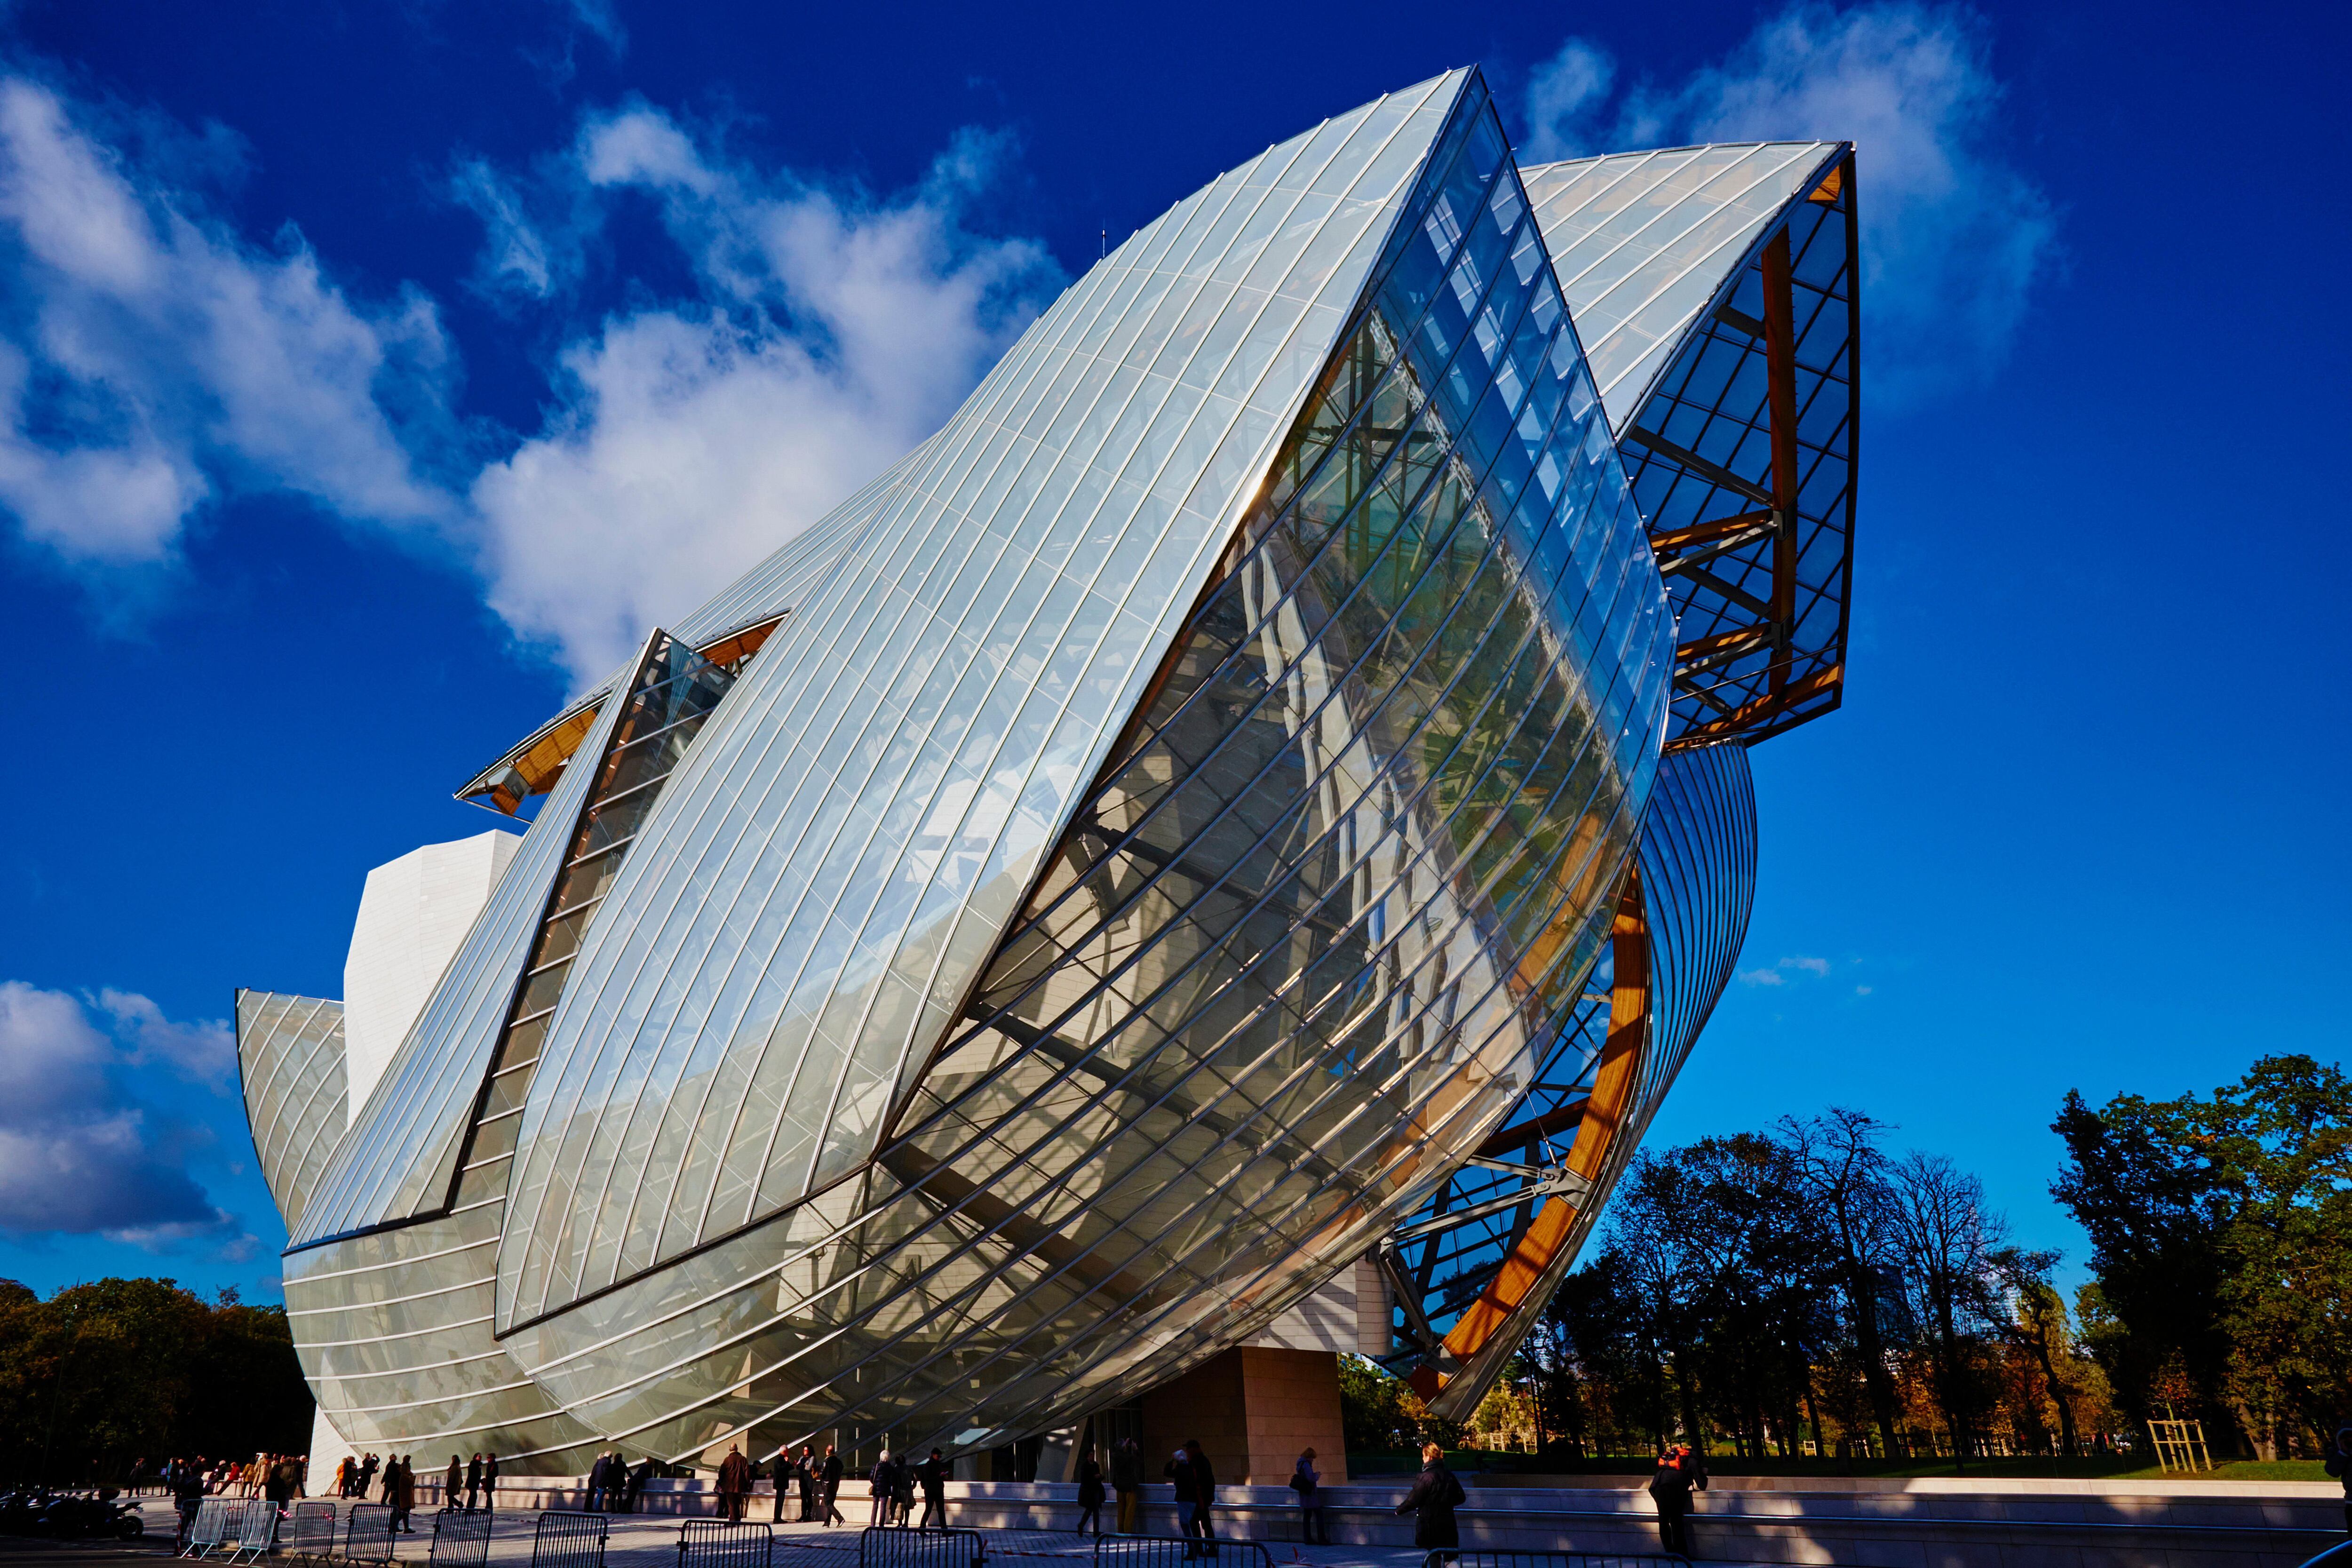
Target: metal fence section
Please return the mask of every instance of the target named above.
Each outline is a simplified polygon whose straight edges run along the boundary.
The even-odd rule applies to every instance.
[[[1256,1541],[1190,1537],[1100,1536],[1094,1542],[1095,1568],[1181,1568],[1185,1564],[1205,1564],[1209,1568],[1272,1568],[1272,1560],[1265,1547]]]
[[[770,1524],[708,1520],[688,1520],[681,1522],[677,1549],[677,1568],[772,1568],[773,1531]]]
[[[338,1521],[336,1505],[330,1500],[298,1501],[292,1508],[286,1549],[291,1553],[308,1559],[323,1559],[333,1552]]]
[[[609,1525],[604,1514],[551,1510],[538,1515],[531,1560],[532,1568],[604,1568]]]
[[[858,1568],[979,1568],[985,1555],[982,1534],[973,1530],[919,1530],[887,1526],[866,1528],[859,1535]]]
[[[428,1558],[430,1568],[484,1568],[488,1559],[493,1515],[490,1511],[445,1508],[436,1512]]]
[[[348,1513],[343,1556],[352,1561],[370,1563],[389,1563],[395,1554],[394,1538],[396,1511],[391,1505],[355,1504]]]
[[[242,1509],[242,1503],[217,1498],[208,1498],[201,1500],[189,1530],[187,1541],[178,1552],[180,1556],[200,1557],[233,1539],[236,1525],[242,1516],[231,1510]]]
[[[256,1562],[268,1555],[275,1543],[278,1520],[278,1506],[273,1500],[253,1500],[244,1503],[237,1520],[233,1547],[228,1559],[231,1563]]]
[[[1661,1568],[1661,1564],[1692,1568],[1689,1558],[1675,1553],[1598,1553],[1475,1549],[1441,1548],[1429,1551],[1422,1568],[1444,1568],[1449,1563],[1458,1568]]]

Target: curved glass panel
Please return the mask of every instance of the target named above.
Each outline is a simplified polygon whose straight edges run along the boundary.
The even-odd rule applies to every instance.
[[[237,1058],[246,1108],[261,1173],[289,1227],[296,1222],[329,1155],[345,1131],[347,1082],[343,1050],[342,1005],[338,1002],[240,989],[235,1000]]]
[[[1339,338],[1413,178],[1467,79],[1460,72],[1334,120],[1215,181],[1089,271],[997,365],[799,616],[798,633],[754,661],[615,883],[551,1025],[546,1066],[531,1087],[501,1269],[501,1323],[510,1326],[708,1244],[854,1173],[870,1157],[909,1071],[930,1054],[1196,597],[1243,505]]]
[[[970,1448],[1047,1424],[1119,1384],[1150,1383],[1269,1321],[1415,1205],[1520,1094],[1582,988],[1653,778],[1671,650],[1662,596],[1604,423],[1484,92],[1465,99],[1335,354],[1113,753],[1096,774],[871,1165],[779,1219],[514,1328],[507,1346],[568,1407],[603,1429],[676,1453],[751,1428],[760,1447],[823,1431],[880,1432]]]

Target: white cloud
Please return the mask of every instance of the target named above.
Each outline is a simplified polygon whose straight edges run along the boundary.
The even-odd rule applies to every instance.
[[[133,1066],[165,1065],[184,1078],[221,1091],[236,1088],[237,1079],[237,1060],[234,1027],[225,1019],[177,1023],[168,1019],[155,1002],[142,994],[105,988],[97,994],[98,1006],[114,1021],[118,1037],[131,1045]]]
[[[0,260],[9,281],[0,321],[0,502],[29,538],[73,563],[136,564],[169,560],[191,515],[215,493],[276,489],[301,492],[344,517],[403,527],[447,520],[448,496],[419,474],[404,439],[448,435],[442,389],[447,353],[433,307],[413,292],[377,308],[353,304],[290,228],[271,252],[247,243],[206,216],[194,197],[133,164],[90,126],[105,118],[26,75],[0,75]]]
[[[719,158],[660,112],[639,105],[592,121],[582,132],[571,174],[592,191],[638,190],[659,199],[666,230],[692,264],[699,296],[614,317],[568,342],[560,357],[560,403],[542,431],[481,472],[472,489],[492,605],[520,633],[551,644],[579,682],[598,679],[626,656],[651,625],[680,615],[810,523],[937,427],[1025,323],[1058,273],[1033,242],[977,239],[961,230],[959,210],[989,171],[994,150],[983,140],[960,137],[923,186],[890,201],[875,202]]]
[[[1745,984],[1775,987],[1786,985],[1792,975],[1810,975],[1816,978],[1827,977],[1832,969],[1832,961],[1817,956],[1798,955],[1782,957],[1772,964],[1738,972],[1737,978]]]
[[[2000,153],[2001,88],[1992,73],[1985,26],[1969,11],[1895,1],[1844,8],[1800,3],[1763,24],[1721,64],[1702,68],[1677,85],[1639,81],[1617,98],[1610,119],[1611,58],[1595,46],[1574,38],[1531,76],[1527,93],[1529,160],[1698,142],[1801,137],[1853,141],[1857,153],[1863,232],[1866,397],[1897,406],[1981,380],[2007,356],[2035,283],[2055,263],[2057,222],[2048,195]]]
[[[189,1158],[205,1140],[201,1128],[140,1098],[135,1069],[153,1060],[213,1072],[221,1024],[174,1024],[143,995],[103,992],[100,1012],[116,1023],[115,1036],[100,1028],[82,1004],[68,994],[0,981],[0,1231],[100,1233],[154,1249],[198,1239],[234,1242],[234,1218],[215,1205],[189,1170]]]
[[[460,158],[444,190],[485,224],[475,283],[549,344],[550,400],[539,428],[505,436],[506,455],[484,465],[479,448],[499,434],[463,425],[450,405],[456,369],[433,302],[415,289],[371,304],[355,299],[290,228],[264,249],[215,218],[182,176],[202,138],[155,121],[135,137],[117,111],[68,99],[34,75],[0,70],[0,506],[25,537],[89,575],[169,561],[207,504],[266,490],[300,491],[345,521],[445,542],[480,573],[486,599],[526,641],[549,649],[583,684],[606,674],[654,625],[685,614],[935,430],[1059,285],[1061,273],[1036,242],[973,236],[962,216],[1007,155],[1001,142],[961,133],[914,188],[882,198],[727,153],[719,136],[639,102],[588,117],[571,144],[516,171]],[[583,318],[578,286],[615,206],[651,199],[689,281],[665,298],[625,278],[623,310]]]

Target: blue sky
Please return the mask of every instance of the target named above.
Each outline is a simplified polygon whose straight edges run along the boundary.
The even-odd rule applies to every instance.
[[[22,0],[0,11],[0,637],[14,764],[0,776],[0,1271],[46,1289],[105,1272],[153,1272],[274,1296],[279,1230],[237,1112],[226,1016],[235,985],[333,995],[365,869],[489,822],[448,792],[605,666],[929,432],[1040,307],[1097,253],[1216,174],[1328,114],[1461,62],[1485,66],[1525,157],[1714,138],[1822,134],[1857,140],[1867,252],[1864,484],[1846,709],[1758,751],[1762,880],[1742,971],[1651,1137],[1662,1143],[1850,1102],[1981,1173],[2023,1240],[2081,1251],[2048,1195],[2059,1097],[2210,1089],[2273,1049],[2344,1054],[2346,710],[2333,661],[2351,551],[2324,479],[2347,426],[2345,20],[2335,8],[2071,5],[1294,6],[816,8],[503,0],[375,5]]]

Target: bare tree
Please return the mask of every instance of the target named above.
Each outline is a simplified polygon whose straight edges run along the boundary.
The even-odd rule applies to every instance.
[[[1943,1156],[1912,1152],[1889,1168],[1892,1229],[1909,1288],[1917,1293],[1917,1315],[1931,1342],[1934,1389],[1952,1431],[1957,1458],[1964,1466],[1968,1447],[1975,1436],[1976,1383],[1966,1335],[1992,1315],[1988,1282],[1995,1276],[1991,1254],[2005,1237],[2006,1221],[1987,1208],[1981,1182]]]
[[[1889,1163],[1877,1142],[1892,1125],[1847,1108],[1832,1107],[1822,1116],[1801,1120],[1785,1116],[1778,1125],[1781,1139],[1790,1152],[1810,1205],[1832,1228],[1840,1287],[1849,1304],[1869,1403],[1889,1457],[1897,1452],[1895,1394],[1881,1321],[1882,1281],[1895,1258],[1886,1173]]]

